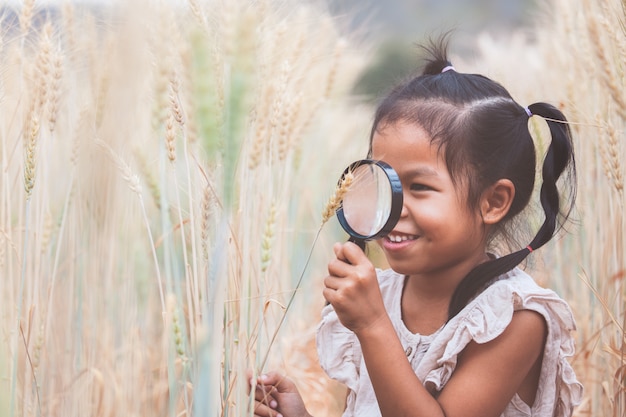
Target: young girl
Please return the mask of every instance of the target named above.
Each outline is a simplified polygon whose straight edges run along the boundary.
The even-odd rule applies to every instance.
[[[352,242],[334,245],[335,259],[330,261],[323,294],[327,302],[316,338],[320,362],[329,376],[344,383],[349,388],[344,416],[369,417],[373,416],[478,417],[501,416],[572,416],[573,408],[581,402],[582,388],[566,359],[575,352],[571,332],[576,327],[569,306],[552,291],[541,287],[515,266],[550,240],[567,218],[575,196],[574,160],[569,128],[562,113],[547,103],[535,103],[526,108],[515,102],[505,88],[482,75],[457,73],[446,56],[447,38],[425,48],[431,56],[422,74],[395,88],[378,107],[371,132],[369,158],[388,162],[398,172],[403,186],[404,203],[400,220],[390,234],[379,242],[391,269],[376,270],[363,252]],[[509,232],[519,226],[518,215],[527,206],[534,189],[536,154],[527,123],[532,115],[546,119],[552,137],[543,162],[540,201],[546,218],[533,240],[508,255],[499,257],[488,251],[495,237],[511,237]],[[256,388],[255,416],[309,417],[293,381],[273,371],[252,382]],[[557,190],[557,179],[566,188],[564,193]]]

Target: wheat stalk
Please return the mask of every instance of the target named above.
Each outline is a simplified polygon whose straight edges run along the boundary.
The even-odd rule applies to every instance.
[[[25,161],[24,166],[24,185],[27,200],[30,200],[35,183],[36,169],[36,159],[37,145],[39,134],[39,121],[37,116],[31,112],[28,118],[25,131],[24,146]]]
[[[289,122],[288,107],[289,103],[287,98],[288,92],[289,78],[292,68],[288,61],[283,61],[275,90],[275,97],[272,103],[271,108],[270,120],[272,141],[278,141],[274,145],[278,148],[279,159],[283,159],[286,152],[287,146],[286,142],[288,139],[286,132],[288,128],[284,127],[285,134],[281,136],[281,128]]]
[[[56,125],[59,108],[59,103],[61,94],[62,62],[62,58],[61,53],[57,52],[52,55],[52,67],[50,75],[51,78],[50,83],[50,88],[51,92],[48,103],[48,121],[50,133],[54,132]]]
[[[50,22],[46,22],[43,27],[39,47],[39,51],[35,63],[35,68],[33,84],[36,89],[35,92],[37,99],[33,104],[35,105],[34,110],[37,111],[43,111],[48,100],[49,90],[49,84],[52,71],[51,66],[52,44],[51,40],[52,26]]]
[[[21,12],[19,15],[19,23],[21,32],[24,39],[30,30],[32,23],[32,19],[35,7],[35,0],[24,0],[22,6]]]
[[[179,101],[179,81],[175,74],[172,74],[170,81],[170,90],[171,90],[169,98],[170,100],[171,112],[173,115],[176,122],[182,127],[185,125],[184,116]]]
[[[208,396],[217,400],[202,410],[227,416],[242,415],[248,397],[241,370],[258,360],[279,316],[271,316],[274,305],[285,321],[289,308],[283,297],[296,294],[290,272],[295,259],[300,259],[303,235],[308,243],[315,230],[315,189],[300,194],[293,178],[309,181],[310,173],[326,170],[331,161],[319,157],[328,143],[338,147],[345,134],[330,135],[331,126],[348,123],[347,110],[320,107],[330,78],[333,98],[338,98],[346,67],[330,63],[336,44],[333,30],[320,35],[311,30],[319,21],[318,13],[297,3],[226,1],[226,13],[189,0],[186,12],[167,3],[140,11],[135,2],[123,2],[123,9],[78,9],[64,2],[62,24],[42,13],[34,26],[35,0],[25,0],[21,12],[21,48],[9,39],[14,33],[3,33],[0,106],[0,156],[3,174],[0,195],[0,275],[4,277],[0,291],[8,299],[45,307],[36,324],[24,328],[28,352],[21,349],[16,318],[23,314],[7,307],[4,315],[11,322],[1,330],[12,337],[3,353],[9,353],[15,377],[9,376],[12,415],[103,415],[188,414]],[[297,153],[306,125],[316,122],[304,144],[314,151]],[[259,205],[267,209],[263,223],[255,222]],[[25,355],[29,353],[36,380],[29,375]],[[145,205],[143,192],[149,192],[157,205]],[[119,143],[133,151],[130,159],[117,148]],[[41,409],[35,406],[35,389],[41,389]],[[225,199],[226,183],[233,190],[233,200]],[[208,121],[212,129],[195,129],[193,117],[200,128]],[[200,376],[213,370],[208,385]],[[256,317],[256,302],[265,317]],[[116,169],[102,169],[102,160]],[[197,393],[190,397],[190,383]],[[27,198],[18,193],[23,185]],[[155,136],[166,143],[155,144]]]
[[[610,179],[612,179],[614,186],[620,196],[620,201],[623,201],[624,186],[621,161],[621,157],[623,153],[620,148],[620,137],[614,126],[610,123],[607,124],[608,136],[608,142],[606,148],[608,164],[608,169],[610,173]]]
[[[594,13],[589,17],[588,32],[591,40],[595,48],[595,54],[600,63],[598,71],[601,79],[604,83],[611,97],[617,105],[617,110],[623,120],[626,120],[626,100],[623,95],[623,88],[621,88],[622,83],[617,78],[612,61],[609,57],[600,35],[601,26],[598,22],[598,18]]]
[[[335,84],[336,78],[341,56],[346,48],[346,40],[340,39],[337,43],[334,51],[330,70],[328,74],[324,96],[325,98],[329,98],[333,91]]]
[[[122,174],[122,178],[126,181],[129,187],[138,197],[146,224],[146,228],[151,245],[151,247],[155,268],[161,303],[161,310],[165,315],[166,307],[163,286],[158,259],[154,245],[154,241],[142,196],[141,187],[139,178],[122,158],[105,142],[98,138],[95,138],[95,144],[104,149],[118,168]]]
[[[271,259],[271,255],[272,243],[274,236],[274,230],[276,218],[276,207],[274,203],[270,206],[269,213],[267,219],[265,223],[265,227],[262,238],[261,257],[261,272],[265,272],[270,264]]]
[[[168,158],[171,163],[174,163],[176,159],[176,150],[175,141],[176,137],[175,124],[175,116],[173,111],[169,111],[167,117],[165,124],[165,142],[167,153]]]
[[[209,221],[211,216],[212,210],[212,194],[208,186],[203,188],[202,200],[201,205],[201,212],[200,216],[201,220],[201,224],[200,228],[201,232],[201,242],[203,258],[204,258],[206,262],[209,258],[209,246],[208,246],[210,231],[210,225]]]

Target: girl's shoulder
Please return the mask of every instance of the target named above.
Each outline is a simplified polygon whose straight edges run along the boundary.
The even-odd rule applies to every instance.
[[[554,290],[539,285],[530,275],[518,268],[514,269],[499,277],[469,303],[459,316],[468,318],[477,312],[482,315],[490,311],[495,313],[508,324],[514,311],[525,309],[536,311],[542,315],[546,321],[557,324],[566,331],[575,330],[575,322],[570,306]],[[507,312],[504,316],[501,312]]]
[[[582,395],[582,388],[566,358],[574,354],[574,340],[571,333],[575,328],[575,322],[569,305],[553,290],[540,286],[526,273],[516,268],[494,281],[477,296],[456,316],[447,323],[432,344],[417,370],[418,377],[437,391],[441,390],[453,373],[459,355],[471,341],[481,344],[489,342],[501,335],[511,322],[515,311],[530,310],[537,312],[544,318],[548,328],[548,333],[543,354],[543,368],[541,385],[532,415],[549,415],[541,413],[546,409],[559,410],[553,415],[558,416],[570,415],[573,406],[580,403]]]
[[[567,345],[566,351],[573,353],[570,332],[576,329],[575,322],[571,308],[554,290],[539,285],[530,275],[517,267],[493,281],[464,308],[457,316],[450,320],[447,326],[450,332],[466,332],[475,342],[484,343],[497,338],[511,322],[514,312],[520,310],[531,310],[541,314],[551,332],[561,334],[564,339],[559,341]]]

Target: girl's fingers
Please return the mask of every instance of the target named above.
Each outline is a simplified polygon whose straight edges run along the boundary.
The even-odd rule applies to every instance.
[[[263,417],[275,417],[278,415],[277,411],[271,408],[264,404],[258,403],[258,401],[255,405],[254,412],[254,416]]]
[[[367,258],[364,252],[358,245],[353,242],[346,242],[344,243],[336,243],[333,247],[334,252],[336,257],[340,260],[348,263],[353,265],[363,261]]]
[[[259,384],[256,386],[255,393],[255,400],[266,404],[273,408],[276,408],[277,404],[273,394],[277,393],[276,392],[276,388],[272,386],[263,386]]]
[[[333,259],[327,264],[327,269],[329,276],[338,279],[342,279],[349,276],[353,275],[358,272],[358,267],[338,259]]]
[[[333,250],[336,258],[344,263],[354,264],[359,254],[363,252],[357,245],[351,242],[346,242],[344,243],[337,243],[333,246]]]
[[[323,283],[326,288],[333,290],[337,290],[339,286],[338,278],[336,278],[332,276],[328,276],[324,278]]]
[[[338,259],[345,262],[345,257],[343,254],[343,245],[340,243],[335,243],[333,247],[333,250],[336,257]]]
[[[280,394],[289,393],[297,393],[297,389],[293,381],[282,374],[278,372],[271,371],[262,375],[255,379],[252,376],[252,372],[248,372],[248,378],[250,378],[250,385],[254,390],[255,401],[254,408],[254,417],[283,417],[277,412],[278,404],[277,398]]]
[[[284,375],[278,372],[272,371],[264,374],[259,377],[259,384],[266,387],[271,386],[276,391],[272,391],[272,394],[276,392],[276,393],[297,392],[297,389],[293,381]]]
[[[276,417],[278,414],[276,410],[277,405],[277,401],[271,395],[267,393],[261,388],[257,387],[255,391],[255,395],[254,414],[255,417]]]

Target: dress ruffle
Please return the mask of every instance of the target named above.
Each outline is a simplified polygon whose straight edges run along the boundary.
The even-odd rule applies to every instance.
[[[331,305],[327,305],[322,311],[322,318],[317,330],[316,344],[321,367],[327,373],[329,377],[343,383],[352,391],[356,391],[359,378],[358,365],[360,361],[360,345],[354,333],[341,324],[336,313]]]

